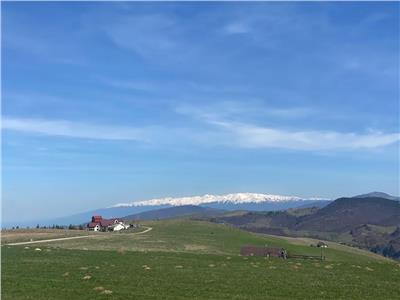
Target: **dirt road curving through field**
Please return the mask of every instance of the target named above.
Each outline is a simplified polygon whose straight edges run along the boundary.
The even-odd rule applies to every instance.
[[[5,245],[9,246],[13,246],[24,245],[42,243],[46,243],[56,241],[60,241],[78,239],[87,238],[98,237],[98,235],[94,234],[91,235],[79,236],[70,237],[58,238],[42,240],[30,241],[23,242],[9,243]],[[153,229],[152,227],[142,226],[143,228],[147,228],[143,231],[135,233],[131,233],[131,235],[138,235],[146,233],[152,230]]]
[[[145,228],[147,229],[141,232],[135,233],[132,234],[136,235],[143,234],[148,232],[152,230],[154,228],[146,226],[141,226],[144,228]]]

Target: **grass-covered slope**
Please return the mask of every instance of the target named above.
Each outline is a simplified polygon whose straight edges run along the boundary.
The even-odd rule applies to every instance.
[[[216,254],[239,255],[241,246],[250,245],[276,247],[282,247],[288,250],[289,254],[299,254],[320,255],[320,248],[310,247],[310,244],[305,244],[290,242],[283,238],[268,236],[248,232],[230,226],[201,221],[195,221],[182,219],[174,220],[157,221],[145,223],[147,227],[150,226],[152,230],[143,235],[127,232],[102,234],[101,232],[97,237],[93,237],[85,239],[71,240],[52,242],[45,245],[52,247],[59,247],[68,249],[87,250],[134,251],[155,251],[178,252],[186,252],[208,254]],[[354,259],[354,248],[343,246],[339,250],[334,247],[330,247],[324,251],[328,260],[332,259],[345,261]],[[356,259],[384,259],[380,256],[365,251],[359,250]],[[337,245],[334,242],[330,245]]]
[[[193,205],[183,205],[181,206],[177,206],[159,209],[144,212],[130,215],[123,217],[123,219],[128,221],[133,220],[158,220],[178,218],[193,216],[202,217],[209,217],[221,215],[225,212],[224,210],[216,209],[205,207]]]
[[[231,224],[239,228],[254,232],[265,233],[285,236],[316,237],[356,246],[394,258],[400,258],[400,244],[398,236],[400,220],[400,202],[382,198],[341,198],[320,209],[312,208],[298,209],[276,212],[250,212],[233,215],[224,215],[208,219],[218,223],[222,222]]]
[[[289,260],[205,254],[160,252],[85,251],[81,250],[53,249],[38,251],[21,247],[9,248],[5,247],[2,252],[2,299],[18,300],[23,299],[197,299],[397,299],[400,292],[400,267],[392,263],[375,261],[351,262]],[[112,291],[112,295],[104,294],[105,290]]]
[[[99,234],[98,233],[86,231],[87,230],[79,230],[57,229],[15,229],[11,230],[1,230],[1,244],[6,244],[10,243],[23,242],[43,240],[50,239],[70,237],[75,236],[95,234]]]
[[[98,237],[37,245],[21,246],[2,246],[2,299],[160,299],[396,299],[400,293],[400,265],[367,252],[332,243],[326,251],[327,261],[321,261],[252,257],[242,257],[238,255],[241,246],[248,244],[282,247],[293,253],[318,254],[320,250],[308,246],[315,241],[308,239],[280,238],[254,234],[229,227],[205,222],[182,220],[171,220],[147,223],[154,229],[140,236],[132,233],[110,234],[103,234]],[[37,252],[36,246],[42,250]]]
[[[308,215],[302,218],[295,227],[297,230],[307,230],[327,232],[342,232],[350,230],[356,226],[367,224],[382,226],[395,226],[400,224],[400,202],[383,198],[339,198],[325,207],[317,211],[316,213]]]

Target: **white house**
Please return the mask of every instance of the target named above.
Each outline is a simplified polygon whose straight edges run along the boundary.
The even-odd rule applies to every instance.
[[[129,229],[131,225],[123,223],[122,220],[116,218],[108,219],[103,219],[102,216],[93,216],[92,218],[92,222],[88,223],[87,228],[92,231],[119,231],[125,229]]]
[[[119,231],[124,229],[128,229],[129,227],[129,225],[125,225],[124,223],[120,222],[111,226],[110,227],[111,230],[114,231]]]
[[[101,228],[99,224],[89,224],[88,227],[89,231],[100,231]]]

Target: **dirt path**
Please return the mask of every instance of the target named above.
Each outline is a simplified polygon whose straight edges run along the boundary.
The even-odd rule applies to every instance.
[[[74,239],[87,238],[94,237],[98,237],[98,235],[94,234],[91,235],[79,236],[72,237],[58,238],[42,240],[32,241],[22,242],[10,243],[5,245],[11,246],[24,245],[40,243],[44,243],[56,241],[70,240]],[[131,235],[137,235],[146,233],[152,230],[153,229],[152,227],[142,226],[143,228],[147,228],[143,231],[135,233],[131,233]]]
[[[135,233],[132,234],[136,235],[143,234],[148,232],[152,230],[153,228],[152,227],[142,226],[143,228],[147,228],[147,229],[141,232]]]

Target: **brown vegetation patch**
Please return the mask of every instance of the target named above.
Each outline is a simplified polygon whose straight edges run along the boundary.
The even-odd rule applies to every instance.
[[[299,269],[299,266],[295,265],[293,265],[292,268],[296,270]]]
[[[204,245],[194,244],[185,244],[184,247],[185,250],[188,251],[203,251],[208,249],[208,247]]]

